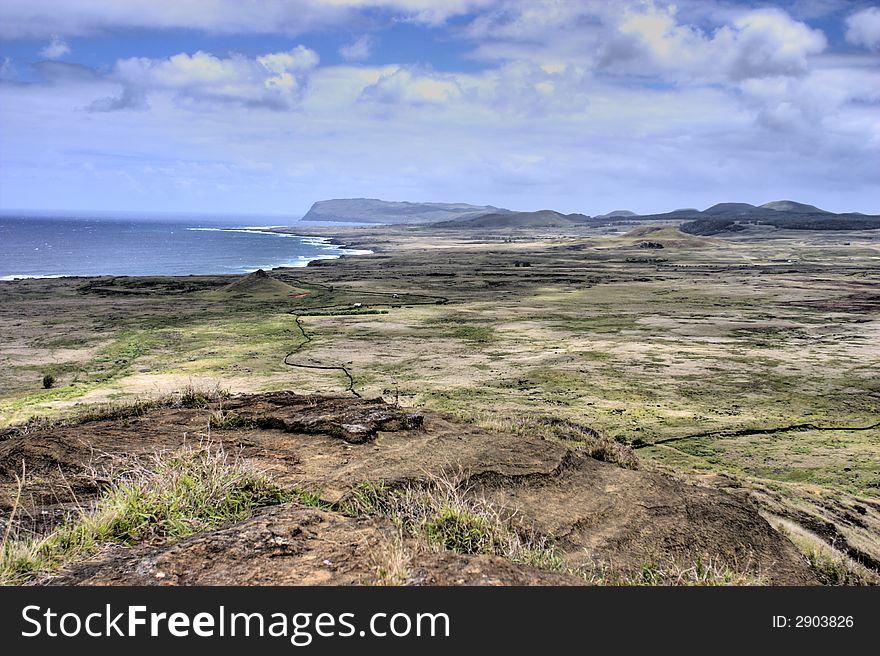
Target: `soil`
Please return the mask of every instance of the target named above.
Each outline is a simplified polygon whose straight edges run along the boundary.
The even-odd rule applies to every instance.
[[[208,430],[208,416],[219,408],[158,408],[141,416],[50,428],[0,441],[0,510],[8,514],[16,492],[16,476],[25,464],[28,479],[22,497],[26,511],[48,524],[100,490],[94,474],[115,457],[178,447],[207,438],[237,453],[250,464],[272,475],[281,485],[314,491],[330,504],[346,499],[358,483],[383,481],[391,487],[427,481],[431,475],[455,469],[474,493],[489,498],[525,527],[553,537],[572,568],[588,563],[636,572],[645,562],[689,562],[706,557],[755,574],[774,584],[816,584],[804,557],[787,538],[773,529],[744,490],[725,491],[692,485],[655,471],[631,470],[595,460],[554,441],[481,429],[436,412],[399,408],[382,400],[272,392],[224,399],[223,411],[250,418],[259,428]],[[389,540],[393,526],[383,517],[355,518],[294,503],[269,508],[237,524],[174,542],[110,548],[44,582],[70,584],[352,584],[373,582],[376,549]],[[503,584],[529,585],[578,583],[584,580],[568,574],[537,569],[492,556],[473,556],[420,549],[412,543],[413,559],[406,583],[450,585]]]

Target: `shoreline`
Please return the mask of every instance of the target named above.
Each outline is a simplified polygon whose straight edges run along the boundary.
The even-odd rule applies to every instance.
[[[301,239],[301,243],[319,246],[331,246],[338,252],[331,254],[313,256],[296,256],[306,258],[296,263],[288,263],[271,266],[257,266],[241,272],[227,273],[151,274],[114,274],[110,273],[96,274],[9,274],[0,276],[0,283],[30,280],[94,279],[101,278],[185,278],[227,276],[244,276],[259,270],[276,270],[305,268],[317,261],[330,260],[374,254],[376,250],[354,247],[340,241],[336,235],[315,235],[287,232],[293,228],[282,226],[256,226],[231,228],[209,227],[191,227],[186,230],[198,231],[239,232],[282,236]]]

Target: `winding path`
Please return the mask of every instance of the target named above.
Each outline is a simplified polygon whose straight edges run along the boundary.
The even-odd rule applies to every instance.
[[[348,386],[345,391],[349,392],[358,398],[362,398],[360,393],[355,389],[353,376],[350,370],[343,365],[308,364],[288,361],[308,344],[312,342],[312,338],[303,326],[300,313],[306,314],[315,311],[338,310],[348,310],[353,307],[349,304],[336,304],[332,305],[311,307],[306,309],[295,309],[290,311],[303,339],[296,347],[285,355],[283,362],[286,366],[314,370],[337,371],[342,372],[348,380]],[[370,304],[370,307],[393,307],[405,304],[410,306],[446,304],[450,302],[447,297],[422,294],[362,291],[359,290],[355,293],[394,298],[398,302],[378,303]],[[302,284],[303,287],[316,286],[323,288],[328,292],[334,291],[333,286],[319,283]],[[411,298],[422,298],[428,300],[418,301]],[[403,296],[407,297],[407,302],[402,301]]]
[[[348,380],[348,387],[346,391],[350,392],[356,397],[361,398],[361,396],[354,388],[354,381],[351,372],[343,365],[331,366],[333,365],[321,365],[313,364],[293,363],[288,361],[289,358],[299,352],[304,346],[312,341],[311,337],[306,331],[303,326],[299,315],[295,315],[294,319],[296,324],[301,332],[304,340],[297,345],[295,349],[289,352],[284,358],[283,363],[288,366],[300,368],[321,370],[342,371]]]
[[[631,446],[635,449],[645,448],[651,446],[692,439],[697,439],[709,437],[720,438],[737,437],[785,432],[814,430],[819,431],[865,431],[880,428],[880,422],[865,426],[820,426],[810,423],[804,423],[772,428],[760,428],[744,429],[733,431],[712,431],[688,435],[664,438],[650,443],[643,443]]]

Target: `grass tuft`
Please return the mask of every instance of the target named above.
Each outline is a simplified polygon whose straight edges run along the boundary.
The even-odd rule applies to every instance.
[[[208,423],[209,429],[225,430],[240,429],[249,429],[259,427],[260,423],[259,418],[242,415],[233,411],[224,410],[221,408],[211,413],[208,419]]]
[[[784,535],[789,538],[805,557],[808,564],[821,584],[833,586],[869,586],[880,585],[880,575],[851,558],[833,544],[829,544],[819,537],[793,522],[779,518],[776,528]]]
[[[219,446],[197,445],[170,452],[161,452],[145,457],[126,459],[103,475],[109,483],[98,500],[46,535],[16,535],[8,531],[0,548],[0,584],[19,584],[40,573],[51,572],[64,564],[92,553],[103,543],[131,544],[147,540],[180,538],[203,530],[245,519],[257,508],[290,501],[290,495],[261,474],[248,470],[240,460],[230,456]]]
[[[808,562],[812,570],[823,585],[836,586],[855,586],[876,585],[878,581],[866,570],[842,554],[832,549],[811,549],[806,554]]]
[[[434,515],[426,519],[420,527],[429,544],[433,545],[446,550],[464,554],[492,554],[495,548],[493,532],[487,517],[475,514],[466,510],[445,506],[437,511]]]
[[[408,537],[430,549],[451,551],[464,554],[490,554],[505,557],[519,563],[557,570],[565,568],[551,537],[538,535],[515,521],[515,514],[505,512],[488,500],[472,493],[462,476],[448,473],[431,477],[426,484],[409,484],[395,489],[382,482],[377,483],[365,482],[355,488],[350,498],[336,509],[344,509],[354,514],[374,514],[389,517],[397,527],[402,541]]]
[[[608,568],[584,567],[577,572],[590,584],[612,586],[740,586],[767,585],[766,580],[758,574],[733,568],[720,559],[706,558],[698,558],[692,563],[683,563],[674,559],[662,564],[652,561],[645,561],[638,571],[616,571]]]
[[[396,534],[378,545],[371,553],[374,577],[372,583],[381,586],[398,586],[406,584],[412,578],[412,571],[411,567],[413,554],[406,544],[402,535]]]

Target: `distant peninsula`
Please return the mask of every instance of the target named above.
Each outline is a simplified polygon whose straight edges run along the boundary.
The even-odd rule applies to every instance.
[[[302,220],[309,221],[317,221],[386,224],[419,224],[466,219],[490,213],[505,213],[509,210],[492,206],[480,206],[463,203],[400,202],[366,198],[354,198],[352,199],[334,199],[315,202]]]

